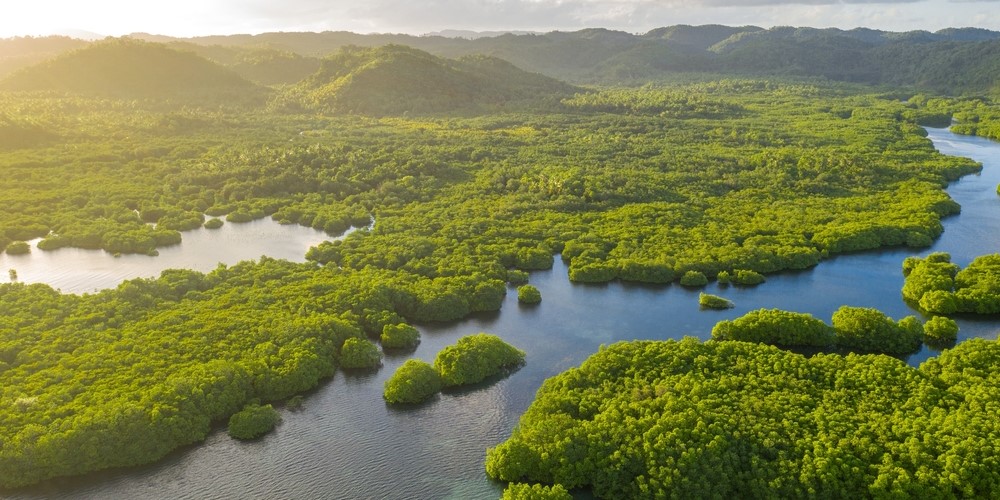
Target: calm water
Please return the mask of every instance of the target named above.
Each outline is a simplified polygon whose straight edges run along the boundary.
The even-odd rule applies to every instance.
[[[594,286],[570,284],[560,260],[551,271],[531,273],[531,282],[541,290],[544,301],[536,307],[520,307],[512,290],[500,312],[441,326],[422,326],[423,342],[413,355],[430,362],[438,351],[461,336],[486,330],[529,352],[526,367],[498,383],[459,393],[447,393],[418,408],[402,410],[387,407],[381,399],[382,382],[409,356],[387,358],[380,372],[363,376],[339,374],[307,397],[304,410],[283,413],[284,422],[275,432],[252,444],[234,441],[222,431],[214,432],[204,444],[177,452],[158,464],[129,470],[100,473],[80,479],[54,481],[18,495],[27,498],[498,498],[503,486],[490,482],[482,471],[485,449],[504,440],[544,379],[576,365],[602,345],[622,340],[679,338],[687,334],[707,338],[716,321],[737,317],[755,308],[772,307],[811,313],[827,321],[841,304],[876,307],[897,318],[914,313],[900,300],[901,260],[914,252],[899,250],[840,256],[808,271],[769,277],[765,285],[751,289],[709,286],[707,290],[735,301],[736,309],[725,311],[700,311],[697,302],[698,293],[678,286],[652,287],[616,283]],[[948,250],[958,264],[965,264],[978,254],[1000,251],[1000,201],[994,191],[1000,180],[1000,145],[982,139],[954,136],[945,130],[929,130],[941,152],[975,158],[986,165],[982,175],[965,177],[948,190],[963,207],[962,215],[945,220],[946,233],[934,247],[919,253]],[[960,318],[961,336],[995,338],[1000,322]],[[913,364],[935,353],[925,350],[909,358]]]
[[[245,260],[258,259],[263,255],[302,263],[309,247],[332,238],[322,231],[297,225],[281,225],[268,218],[244,223],[226,223],[218,229],[200,229],[182,232],[182,244],[159,248],[159,255],[155,257],[135,254],[127,254],[116,257],[102,250],[89,250],[73,248],[63,248],[52,251],[43,251],[34,246],[38,240],[33,240],[31,254],[14,256],[0,253],[0,280],[8,281],[10,268],[16,270],[19,281],[30,283],[46,283],[67,293],[82,293],[115,287],[127,279],[157,277],[164,269],[191,269],[203,272],[211,271],[220,263],[230,265]]]

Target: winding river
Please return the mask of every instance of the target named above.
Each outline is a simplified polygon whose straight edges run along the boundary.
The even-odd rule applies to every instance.
[[[495,384],[444,394],[419,408],[402,410],[387,407],[381,397],[382,384],[408,356],[388,357],[379,373],[358,376],[340,373],[308,396],[301,411],[282,411],[283,422],[275,432],[254,443],[231,440],[223,430],[213,432],[205,443],[176,452],[154,465],[53,481],[18,493],[17,498],[453,498],[498,498],[503,487],[488,480],[482,468],[485,450],[506,438],[544,379],[576,365],[602,345],[622,340],[679,338],[688,334],[705,339],[718,320],[735,318],[757,308],[777,308],[810,313],[826,321],[841,304],[875,307],[896,318],[915,313],[900,300],[901,261],[913,251],[900,249],[839,256],[806,271],[769,276],[766,285],[755,288],[709,286],[707,291],[731,299],[737,308],[725,311],[699,311],[698,292],[675,286],[644,286],[627,284],[579,285],[568,282],[565,267],[558,258],[552,270],[532,273],[531,281],[543,294],[541,305],[522,308],[511,289],[500,312],[472,317],[449,325],[421,327],[423,341],[413,356],[430,362],[438,351],[461,336],[482,331],[494,333],[528,352],[527,366]],[[929,129],[930,137],[942,153],[971,157],[984,163],[984,171],[951,184],[949,194],[964,207],[961,215],[944,220],[945,232],[933,247],[919,252],[948,251],[960,266],[985,253],[1000,252],[1000,200],[994,191],[1000,180],[1000,144],[979,138],[954,135],[944,129]],[[302,234],[303,241],[292,243],[287,236],[275,237],[264,251],[235,259],[254,258],[261,254],[301,261],[305,248],[323,239],[322,234]],[[996,338],[1000,319],[959,318],[960,340],[972,337]],[[73,282],[49,281],[65,291],[85,291],[117,283],[86,275]],[[1,260],[0,269],[15,266],[22,280],[40,280],[26,264]],[[114,268],[137,259],[149,264],[168,257],[174,249],[165,249],[159,257],[130,256],[114,260]],[[172,265],[204,270],[216,267],[215,256],[195,264],[193,256]],[[238,238],[230,244],[211,239],[209,245],[228,254],[249,241]],[[260,230],[309,230],[259,221]],[[908,359],[913,365],[935,354],[926,347]],[[194,240],[188,233],[177,251],[189,256]],[[94,273],[112,273],[105,266]]]

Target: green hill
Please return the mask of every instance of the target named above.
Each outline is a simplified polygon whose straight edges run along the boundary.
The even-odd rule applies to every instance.
[[[189,100],[253,99],[263,97],[263,90],[223,67],[191,53],[175,50],[164,45],[123,38],[105,40],[63,54],[53,59],[21,70],[0,81],[0,89],[19,91],[50,91],[81,95],[123,98]]]
[[[329,113],[351,113],[375,115],[394,115],[406,113],[430,114],[458,111],[475,112],[557,101],[576,92],[576,88],[544,76],[523,71],[503,60],[485,56],[470,56],[455,60],[441,58],[419,50],[397,45],[388,45],[380,48],[347,48],[324,60],[320,69],[289,92],[283,100],[288,104]]]

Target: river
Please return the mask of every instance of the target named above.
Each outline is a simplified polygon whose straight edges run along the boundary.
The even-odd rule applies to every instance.
[[[722,287],[711,283],[706,291],[731,299],[737,307],[724,311],[699,310],[698,291],[676,286],[646,286],[618,283],[583,285],[570,283],[559,258],[552,270],[531,273],[531,281],[543,294],[540,306],[520,307],[511,288],[500,312],[472,317],[452,324],[420,327],[424,339],[413,356],[431,362],[438,351],[461,336],[482,331],[494,333],[528,352],[526,366],[497,383],[442,395],[417,408],[393,409],[381,399],[382,384],[409,355],[387,357],[380,372],[366,375],[338,375],[307,396],[302,410],[282,411],[283,423],[272,433],[255,442],[236,442],[220,428],[202,444],[178,451],[154,465],[53,481],[18,493],[17,498],[374,498],[413,498],[496,499],[503,488],[487,479],[483,469],[485,450],[506,438],[544,379],[578,364],[601,345],[623,340],[680,338],[688,334],[706,339],[716,321],[735,318],[757,308],[776,308],[811,313],[827,322],[840,305],[875,307],[896,318],[915,313],[900,298],[902,258],[937,251],[951,252],[954,262],[964,266],[978,254],[1000,252],[1000,203],[995,190],[1000,180],[1000,144],[979,138],[954,135],[943,129],[929,129],[930,137],[942,153],[971,157],[984,163],[984,172],[953,182],[948,193],[963,206],[962,214],[944,220],[945,232],[933,247],[919,252],[903,249],[838,256],[806,271],[769,276],[767,284],[754,288]],[[996,338],[1000,321],[958,317],[961,339],[973,337]],[[935,354],[926,347],[907,360],[913,365]],[[182,250],[192,241],[186,233]]]

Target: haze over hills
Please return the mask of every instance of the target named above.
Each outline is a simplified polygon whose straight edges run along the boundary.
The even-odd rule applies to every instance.
[[[218,98],[224,96],[242,99],[258,98],[266,94],[263,89],[249,82],[233,72],[190,52],[174,50],[164,45],[131,39],[109,39],[64,53],[55,58],[16,72],[0,82],[0,89],[22,91],[50,91],[84,95],[126,98]]]
[[[336,113],[356,113],[383,115],[407,113],[431,113],[460,110],[477,111],[493,109],[507,105],[570,96],[579,89],[542,75],[525,72],[505,61],[487,56],[467,56],[457,60],[444,59],[416,49],[399,45],[390,45],[377,48],[349,47],[324,60],[320,69],[291,90],[287,103],[294,103],[304,108]]]
[[[318,70],[322,59],[348,46],[379,47],[392,44],[412,47],[440,57],[455,59],[471,55],[484,55],[502,59],[526,71],[577,84],[630,85],[687,74],[703,74],[769,77],[821,78],[862,84],[887,85],[950,94],[1000,92],[1000,32],[976,28],[952,28],[935,31],[890,32],[859,27],[851,30],[784,27],[765,29],[757,26],[679,25],[655,29],[640,35],[598,28],[570,32],[481,34],[475,37],[464,32],[443,32],[456,37],[389,34],[362,35],[348,32],[307,32],[195,37],[184,39],[138,33],[133,38],[167,44],[176,49],[190,51],[218,63],[260,85],[295,85]],[[41,38],[0,40],[0,57],[14,47],[29,58],[51,57],[56,48],[66,46],[64,51],[86,42]],[[6,73],[0,58],[0,77]]]

